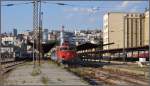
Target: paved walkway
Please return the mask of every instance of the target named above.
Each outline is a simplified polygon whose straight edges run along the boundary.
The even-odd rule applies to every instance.
[[[87,83],[71,73],[66,71],[66,70],[60,67],[55,64],[48,62],[44,62],[40,68],[41,72],[39,75],[34,76],[32,75],[33,71],[33,65],[30,63],[26,64],[22,66],[17,67],[16,69],[11,72],[10,73],[6,79],[6,83],[5,81],[4,85],[88,85],[88,83]]]

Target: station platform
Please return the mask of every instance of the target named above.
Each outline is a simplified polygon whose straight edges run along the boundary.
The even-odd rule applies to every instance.
[[[18,67],[10,72],[5,78],[4,86],[5,85],[36,85],[34,86],[41,85],[53,85],[51,86],[56,85],[88,85],[88,83],[83,80],[79,77],[78,77],[64,69],[64,68],[57,65],[49,61],[45,61],[41,62],[40,73],[36,75],[31,74],[33,73],[33,64],[32,62],[28,62],[24,64],[23,65]]]

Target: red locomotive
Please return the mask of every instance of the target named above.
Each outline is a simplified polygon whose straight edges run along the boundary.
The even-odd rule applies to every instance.
[[[62,46],[57,46],[56,49],[56,54],[58,61],[65,62],[69,62],[67,61],[75,60],[73,59],[77,57],[77,55],[74,47],[69,45],[70,44],[65,43],[67,44],[60,45]]]
[[[51,59],[57,61],[57,62],[67,64],[74,61],[76,59],[77,55],[75,48],[75,47],[72,46],[67,43],[64,43],[64,44],[60,46],[56,46],[55,50],[52,52]]]
[[[60,62],[65,64],[72,63],[76,60],[74,59],[77,59],[77,55],[75,47],[75,45],[71,45],[73,44],[69,43],[69,40],[70,36],[66,35],[63,29],[65,27],[62,27],[62,30],[60,34],[60,45],[55,47],[52,51],[51,59],[60,63]]]

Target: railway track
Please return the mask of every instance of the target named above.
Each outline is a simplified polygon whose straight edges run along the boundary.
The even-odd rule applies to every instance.
[[[7,61],[3,62],[2,63],[2,74],[4,74],[9,71],[13,69],[18,65],[24,63],[24,61],[11,61],[5,62]]]
[[[79,68],[81,69],[77,71],[70,69],[72,68],[67,68],[68,70],[72,72],[76,75],[77,75],[90,83],[90,84],[95,85],[113,85],[117,86],[116,85],[118,86],[123,85],[128,86],[126,85],[131,86],[149,86],[148,80],[141,78],[136,75],[126,73],[122,73],[118,71],[118,72],[111,71],[109,70],[105,70],[101,68]]]
[[[142,86],[140,85],[145,86],[147,85],[148,86],[148,82],[147,81],[140,78],[135,75],[124,73],[124,74],[121,72],[115,72],[111,71],[111,72],[107,70],[99,69],[93,69],[89,70],[90,73],[89,74],[90,76],[97,79],[98,80],[102,80],[108,83],[116,85],[131,85]]]
[[[72,65],[74,66],[67,66],[62,64],[59,66],[62,66],[67,70],[80,77],[89,83],[89,84],[94,85],[111,86],[109,85],[120,86],[120,85],[123,86],[121,85],[128,86],[149,86],[149,82],[147,81],[150,81],[143,76],[138,75],[125,72],[120,71],[116,71],[109,69],[105,69],[101,67],[85,67],[74,65],[76,66]],[[59,64],[58,62],[57,64]]]

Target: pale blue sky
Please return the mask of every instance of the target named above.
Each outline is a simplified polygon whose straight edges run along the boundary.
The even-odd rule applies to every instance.
[[[42,4],[43,18],[43,27],[48,29],[51,30],[59,30],[61,27],[61,25],[64,25],[66,30],[70,30],[71,31],[76,29],[80,30],[81,29],[102,29],[103,23],[103,15],[108,12],[144,12],[145,8],[148,7],[148,1],[61,1],[62,3],[74,5],[75,6],[63,6],[51,3],[56,3],[53,1],[49,1],[48,3],[44,3]],[[13,28],[17,28],[19,32],[22,32],[28,30],[32,30],[32,11],[33,7],[31,3],[30,4],[26,4],[16,5],[10,7],[2,6],[2,32],[11,32]],[[17,3],[21,3],[25,1],[6,1],[1,3],[4,5],[4,4]],[[94,10],[98,8],[96,7],[99,7],[99,10]]]

